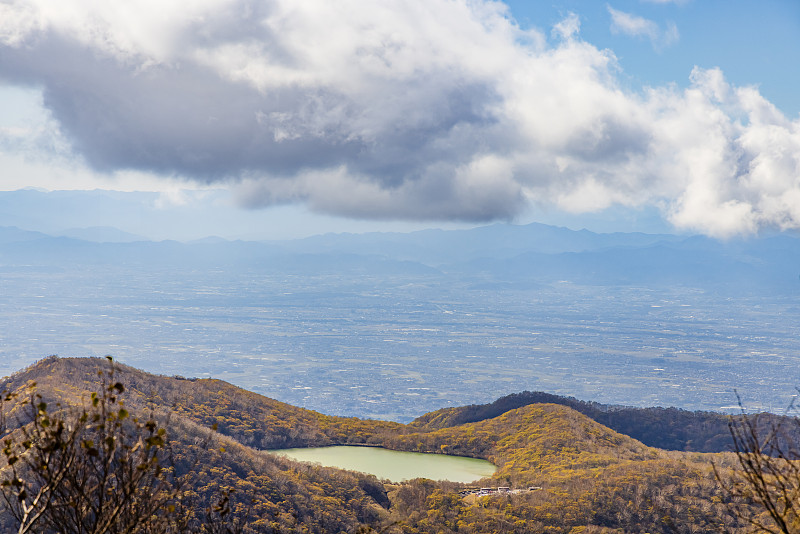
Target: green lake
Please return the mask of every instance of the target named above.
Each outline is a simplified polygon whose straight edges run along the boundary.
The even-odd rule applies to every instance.
[[[296,461],[317,463],[326,466],[369,473],[381,479],[386,479],[396,482],[423,477],[429,479],[468,483],[490,476],[495,472],[496,467],[486,460],[439,454],[431,454],[396,451],[377,447],[343,446],[332,446],[328,447],[280,449],[268,451],[274,454],[284,455]]]

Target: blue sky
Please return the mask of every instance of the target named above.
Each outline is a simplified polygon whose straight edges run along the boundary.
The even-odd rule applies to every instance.
[[[698,232],[720,237],[799,228],[800,217],[800,68],[800,3],[793,0],[659,0],[508,2],[425,0],[390,0],[366,5],[357,1],[205,0],[193,3],[110,0],[106,2],[15,0],[0,5],[0,191],[24,188],[160,191],[158,201],[142,208],[171,214],[181,227],[228,237],[291,237],[327,231],[407,230],[428,227],[460,227],[501,221],[536,221],[602,230]],[[81,218],[82,225],[109,225],[163,239],[129,217],[116,220]],[[183,232],[177,238],[202,237]]]
[[[587,42],[613,51],[632,86],[677,84],[685,86],[694,65],[705,68],[720,67],[731,83],[738,85],[758,85],[762,94],[792,118],[800,114],[800,71],[793,58],[800,58],[800,3],[793,0],[765,0],[757,2],[745,0],[698,0],[651,2],[636,0],[621,0],[607,3],[575,0],[567,2],[540,2],[524,0],[508,0],[513,15],[523,27],[534,27],[546,30],[556,24],[571,12],[578,14],[581,21],[581,35]],[[679,37],[669,44],[656,45],[645,35],[634,35],[612,30],[613,23],[609,8],[651,21],[662,32],[674,23]]]

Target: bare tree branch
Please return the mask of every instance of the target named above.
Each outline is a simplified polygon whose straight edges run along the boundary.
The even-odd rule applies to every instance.
[[[800,425],[800,418],[781,419],[769,418],[765,424],[761,415],[748,415],[742,407],[740,416],[730,418],[729,427],[738,466],[731,475],[725,476],[715,464],[714,469],[717,479],[728,495],[737,515],[761,531],[773,534],[800,534],[800,457],[797,444],[790,437],[786,424]],[[748,503],[754,503],[764,509],[765,514],[753,514],[748,507]],[[787,413],[795,407],[790,405]]]

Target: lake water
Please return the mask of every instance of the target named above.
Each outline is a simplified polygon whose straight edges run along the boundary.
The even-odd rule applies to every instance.
[[[468,483],[490,476],[495,472],[496,466],[485,460],[454,456],[396,451],[375,447],[343,446],[282,449],[269,452],[282,455],[298,461],[318,463],[327,466],[369,473],[381,479],[388,479],[394,482],[424,477],[429,479]]]

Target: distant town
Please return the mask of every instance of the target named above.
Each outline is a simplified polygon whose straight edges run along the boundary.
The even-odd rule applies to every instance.
[[[506,262],[490,269],[465,256],[460,263],[432,268],[417,262],[376,261],[372,255],[309,255],[304,249],[285,257],[261,256],[264,244],[92,244],[56,241],[21,249],[21,244],[3,245],[0,301],[3,326],[0,354],[0,374],[8,374],[50,354],[65,356],[113,355],[118,361],[164,375],[222,379],[273,398],[329,414],[407,421],[441,407],[488,402],[510,393],[538,390],[606,403],[642,406],[675,406],[695,410],[738,410],[736,392],[748,409],[783,411],[796,391],[800,314],[795,292],[779,290],[739,292],[735,280],[727,287],[646,279],[633,283],[586,278],[598,264],[585,259],[586,269],[577,273],[557,264],[552,273],[536,274],[544,258],[582,258],[578,255],[538,256],[513,273]],[[617,277],[633,276],[632,260],[607,269]]]

